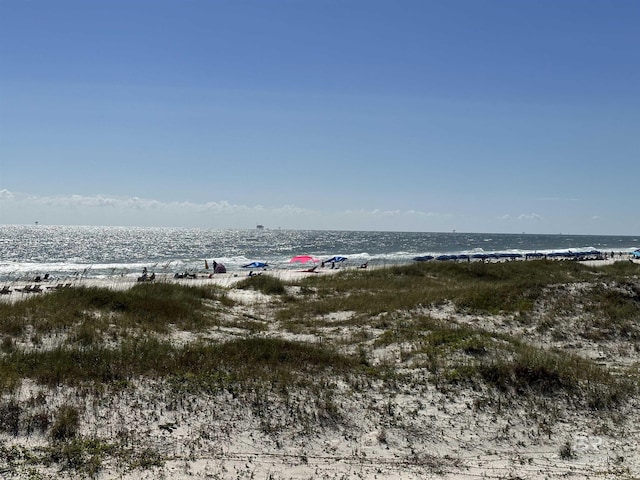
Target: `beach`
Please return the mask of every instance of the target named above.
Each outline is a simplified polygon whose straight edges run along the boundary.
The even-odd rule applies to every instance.
[[[399,265],[407,265],[415,262],[408,260],[401,262],[397,260],[392,264],[374,262],[363,264],[347,264],[333,268],[330,264],[324,265],[319,262],[294,265],[289,264],[255,269],[237,269],[223,273],[213,273],[212,270],[196,269],[190,271],[192,277],[184,278],[178,278],[176,273],[154,273],[156,282],[166,282],[196,286],[216,285],[228,288],[252,275],[267,275],[286,282],[297,281],[313,275],[332,275],[346,270],[353,271],[381,269]],[[38,286],[37,293],[45,293],[66,286],[79,286],[100,287],[118,290],[128,289],[137,284],[140,274],[114,274],[106,276],[75,276],[53,277],[43,280],[39,278],[34,282],[34,276],[15,279],[5,281],[3,287],[12,294],[0,295],[0,301],[12,301],[21,300],[33,294],[24,288]],[[580,264],[594,267],[611,265],[617,262],[631,262],[640,264],[640,259],[634,258],[628,253],[621,252],[598,259],[580,260]],[[523,258],[513,260],[496,259],[482,260],[491,263],[509,261],[537,261]],[[561,258],[555,261],[571,261]],[[466,262],[469,260],[455,260],[459,262]],[[473,262],[481,261],[474,258]]]
[[[336,282],[352,282],[339,275],[378,276],[384,268],[361,269],[354,267],[341,269],[319,268],[310,273],[303,268],[238,273],[202,275],[194,279],[156,278],[155,282],[199,287],[220,286],[229,300],[205,301],[219,317],[214,326],[200,331],[174,327],[160,337],[177,346],[262,339],[314,346],[334,345],[343,354],[352,355],[361,350],[368,366],[395,372],[392,378],[341,373],[304,374],[299,387],[285,387],[269,382],[250,389],[176,390],[166,378],[145,375],[129,379],[130,388],[112,390],[108,395],[96,394],[74,381],[47,388],[30,379],[22,382],[18,388],[4,393],[0,410],[6,419],[8,405],[24,405],[23,415],[47,412],[53,418],[61,405],[74,405],[82,418],[75,438],[119,445],[128,461],[102,453],[100,467],[93,471],[77,458],[75,470],[69,452],[45,466],[23,460],[41,448],[50,448],[51,435],[25,430],[23,416],[13,432],[4,427],[1,436],[5,459],[0,459],[0,474],[5,478],[23,478],[27,471],[38,472],[38,478],[68,478],[90,474],[94,478],[185,478],[356,479],[392,478],[403,479],[444,478],[453,480],[483,478],[636,478],[640,473],[638,418],[636,398],[627,399],[617,407],[595,410],[544,391],[525,395],[491,390],[487,384],[468,385],[450,380],[451,370],[439,381],[424,361],[414,338],[381,343],[387,334],[417,319],[513,337],[539,348],[567,351],[614,371],[631,368],[639,361],[633,338],[617,335],[600,339],[578,334],[572,325],[581,320],[575,314],[557,315],[557,325],[543,328],[556,299],[588,287],[584,281],[551,286],[524,321],[518,313],[476,313],[459,309],[452,300],[414,306],[408,309],[367,315],[339,308],[312,314],[316,295]],[[68,329],[33,344],[28,335],[17,339],[14,344],[36,350],[69,345]],[[141,283],[129,278],[86,279],[79,286],[126,290]],[[287,284],[285,295],[267,294],[248,283],[272,277]],[[290,302],[309,302],[309,311],[303,309],[296,327],[279,314]],[[46,298],[44,294],[13,293],[4,297],[13,299]],[[587,263],[585,267],[616,267],[612,259]],[[85,443],[86,458],[99,458]],[[317,278],[319,283],[305,283],[308,278]],[[612,291],[626,287],[615,283]]]

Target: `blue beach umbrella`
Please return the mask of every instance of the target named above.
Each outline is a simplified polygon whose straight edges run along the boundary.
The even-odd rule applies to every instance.
[[[500,253],[499,256],[501,258],[506,258],[510,259],[521,258],[522,256],[522,254],[516,253]]]
[[[254,269],[265,268],[269,265],[267,263],[258,261],[255,261],[248,264],[242,266],[242,268],[249,268]]]
[[[338,263],[343,262],[347,260],[347,257],[339,256],[335,256],[323,262],[324,263]]]

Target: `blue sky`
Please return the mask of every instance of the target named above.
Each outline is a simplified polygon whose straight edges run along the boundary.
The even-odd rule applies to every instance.
[[[259,223],[271,228],[613,234],[638,234],[636,174],[640,149],[640,3],[635,0],[400,0],[124,0],[0,0],[0,224],[69,224],[252,228]]]

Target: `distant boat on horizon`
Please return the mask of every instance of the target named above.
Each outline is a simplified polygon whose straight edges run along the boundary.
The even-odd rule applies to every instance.
[[[259,230],[263,230],[265,228],[264,225],[259,224],[255,227]]]

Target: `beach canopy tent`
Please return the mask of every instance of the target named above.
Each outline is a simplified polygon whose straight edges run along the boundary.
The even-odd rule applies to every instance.
[[[425,255],[423,256],[417,256],[412,259],[415,261],[419,261],[417,262],[433,260],[434,258],[434,256],[430,255]]]
[[[261,268],[265,268],[269,265],[267,263],[258,261],[255,261],[248,264],[242,266],[242,268],[259,269]]]
[[[214,273],[225,273],[227,272],[226,268],[224,264],[218,262],[215,267],[214,269]]]
[[[499,259],[500,258],[506,258],[510,259],[521,258],[522,256],[522,254],[516,253],[502,253],[498,254]]]
[[[317,263],[321,260],[319,258],[311,256],[312,255],[297,255],[290,259],[289,263]]]
[[[338,263],[343,262],[347,260],[347,257],[337,256],[335,256],[323,262],[324,263]]]
[[[593,249],[591,250],[587,250],[583,251],[573,252],[573,256],[583,259],[596,258],[602,256],[602,252],[601,252],[597,250]]]
[[[638,249],[632,252],[631,251],[631,255],[635,258],[640,258],[640,249]]]

